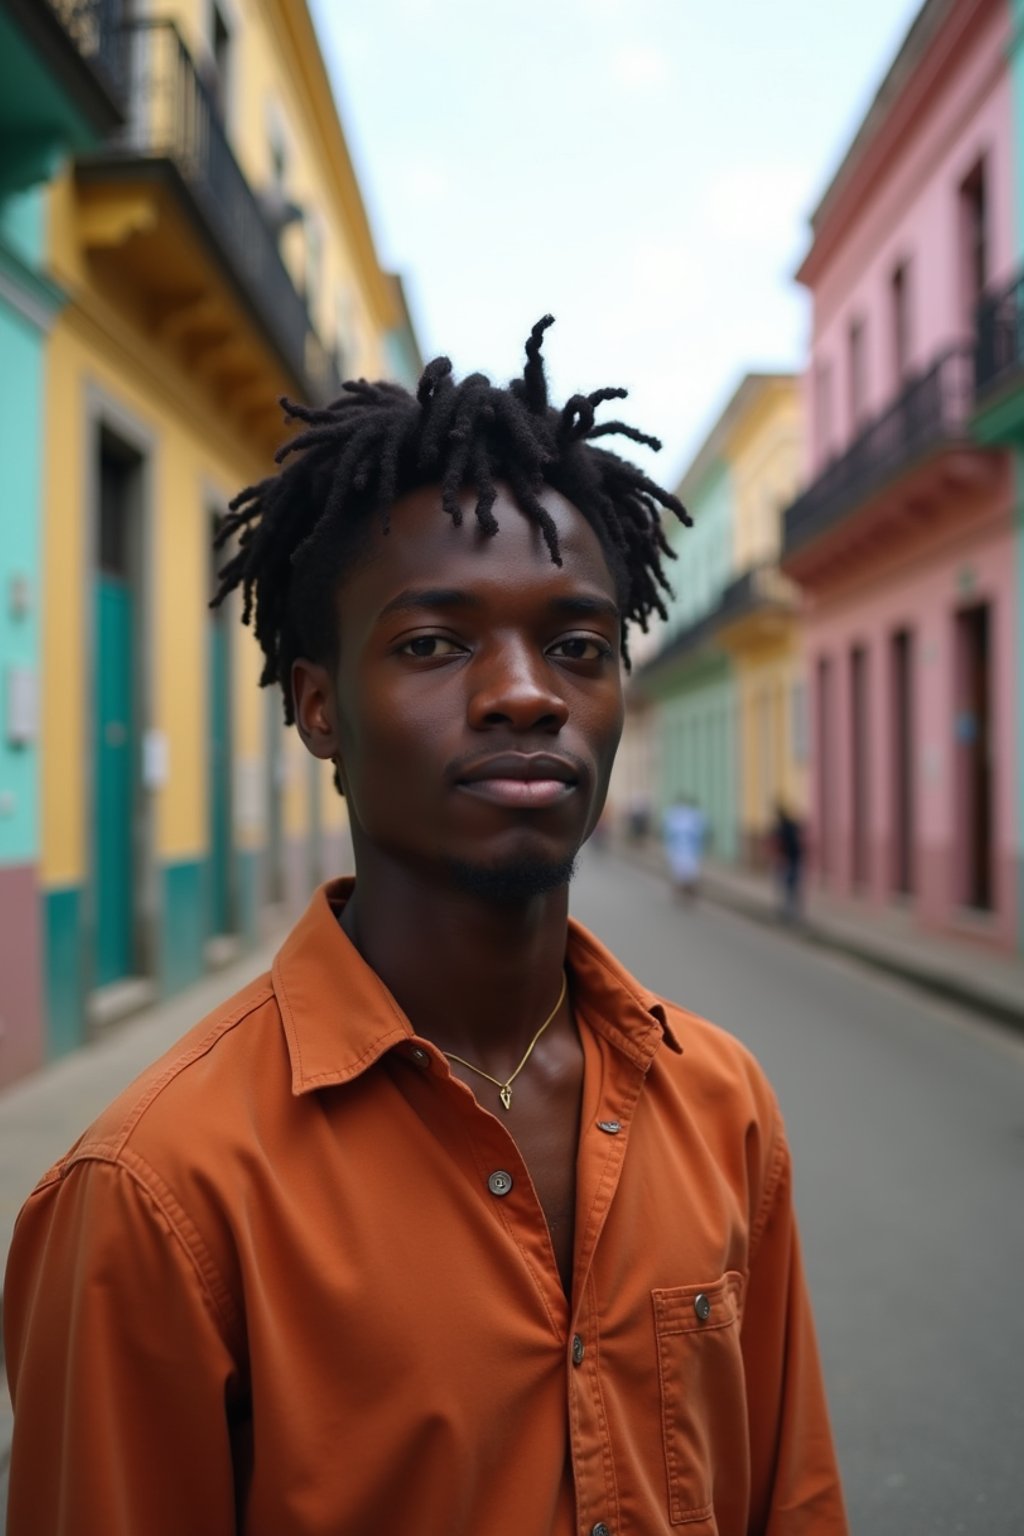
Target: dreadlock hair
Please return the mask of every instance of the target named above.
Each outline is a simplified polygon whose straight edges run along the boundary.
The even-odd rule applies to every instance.
[[[617,434],[659,451],[661,442],[617,420],[595,424],[595,409],[605,401],[626,397],[625,388],[605,388],[571,397],[561,409],[550,406],[541,350],[544,332],[554,321],[548,314],[531,329],[523,374],[502,389],[478,372],[455,384],[450,359],[438,356],[425,367],[415,396],[393,382],[346,381],[342,395],[321,410],[281,398],[286,420],[303,428],[279,449],[274,460],[286,468],[239,493],[231,502],[214,541],[218,549],[238,534],[238,550],[224,565],[211,607],[219,605],[235,588],[243,588],[243,623],[252,623],[264,656],[261,685],[281,684],[286,725],[295,722],[290,670],[298,656],[327,662],[336,648],[334,595],[339,581],[357,557],[374,519],[387,534],[392,503],[419,486],[438,484],[442,507],[457,527],[464,520],[459,492],[471,487],[476,493],[475,518],[483,535],[497,535],[498,523],[493,512],[499,482],[506,483],[524,516],[538,527],[555,565],[562,565],[556,528],[539,497],[545,485],[557,490],[579,510],[597,534],[617,585],[622,614],[623,657],[627,668],[626,626],[636,622],[645,631],[652,612],[667,617],[661,593],[672,593],[661,559],[676,558],[664,535],[660,509],[669,509],[688,525],[692,522],[681,503],[629,462],[594,444],[596,439]]]

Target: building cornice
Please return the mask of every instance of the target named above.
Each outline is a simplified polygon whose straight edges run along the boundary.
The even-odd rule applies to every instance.
[[[860,212],[871,192],[883,176],[887,165],[901,152],[915,124],[926,114],[930,99],[941,87],[945,74],[962,56],[966,37],[995,5],[997,0],[925,0],[841,162],[811,216],[812,243],[794,277],[805,287],[813,287],[842,239],[850,220]]]

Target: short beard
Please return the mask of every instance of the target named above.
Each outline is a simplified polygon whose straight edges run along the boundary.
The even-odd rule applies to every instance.
[[[458,860],[449,860],[448,868],[458,889],[483,901],[503,905],[516,905],[569,884],[576,871],[575,856],[559,862],[551,863],[524,860],[516,863],[493,867],[482,866]]]

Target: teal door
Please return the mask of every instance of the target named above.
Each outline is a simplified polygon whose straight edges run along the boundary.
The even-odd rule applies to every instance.
[[[209,645],[208,729],[208,795],[209,817],[208,842],[208,897],[207,930],[210,935],[227,934],[231,929],[231,838],[230,805],[231,755],[230,710],[230,666],[228,633],[222,610],[216,610],[210,626]]]
[[[283,790],[283,735],[280,693],[276,687],[268,690],[266,701],[266,742],[267,776],[266,821],[267,899],[271,904],[283,901],[285,893],[284,863]]]
[[[96,594],[96,623],[98,674],[94,758],[96,869],[95,887],[97,931],[95,977],[97,986],[124,978],[134,973],[133,914],[133,820],[136,749],[132,693],[133,594],[128,583],[105,572],[98,575]]]

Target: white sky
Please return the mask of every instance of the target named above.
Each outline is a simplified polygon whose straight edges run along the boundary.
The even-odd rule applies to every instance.
[[[919,7],[919,0],[515,0],[310,0],[383,261],[403,273],[425,358],[445,350],[460,374],[478,368],[501,380],[518,370],[529,325],[546,310],[558,317],[545,346],[555,399],[610,383],[631,389],[620,415],[664,439],[664,453],[648,465],[665,484],[674,485],[742,374],[749,369],[800,367],[808,328],[807,299],[791,278],[808,241],[808,220]]]

